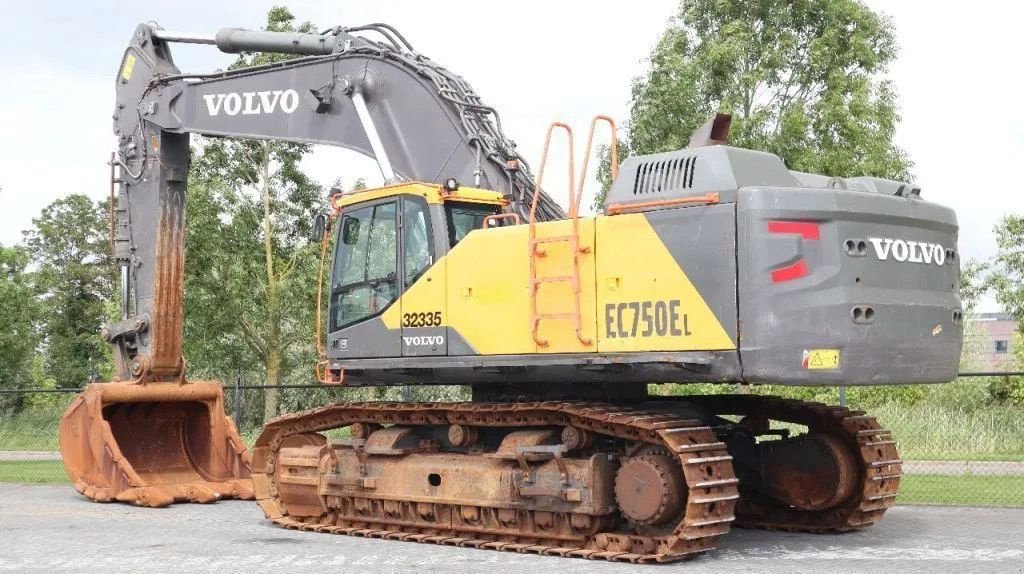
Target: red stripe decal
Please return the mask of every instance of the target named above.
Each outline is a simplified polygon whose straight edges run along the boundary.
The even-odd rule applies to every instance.
[[[797,279],[808,275],[808,269],[805,260],[801,259],[790,265],[776,269],[771,272],[771,282],[778,283]]]
[[[768,221],[768,232],[775,234],[797,234],[808,240],[819,240],[819,224],[811,222],[789,221]]]

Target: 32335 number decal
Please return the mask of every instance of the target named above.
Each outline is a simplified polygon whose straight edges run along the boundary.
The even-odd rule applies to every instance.
[[[434,312],[429,312],[407,313],[403,314],[402,327],[433,327],[442,325],[442,315],[439,310]]]

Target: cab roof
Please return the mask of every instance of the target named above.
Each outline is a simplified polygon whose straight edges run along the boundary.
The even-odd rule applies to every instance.
[[[465,202],[505,206],[507,202],[501,193],[494,191],[461,186],[455,191],[450,192],[441,185],[419,182],[403,182],[398,184],[377,188],[353,191],[332,196],[331,202],[333,208],[339,209],[373,200],[400,195],[414,195],[422,197],[430,204],[442,204],[449,201]]]

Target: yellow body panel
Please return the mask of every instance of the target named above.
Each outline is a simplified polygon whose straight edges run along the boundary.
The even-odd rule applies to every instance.
[[[481,355],[536,353],[536,348],[529,329],[530,302],[529,291],[528,225],[471,231],[446,257],[447,267],[448,302],[447,324],[452,327]]]
[[[549,344],[539,347],[532,336],[531,263],[528,224],[474,230],[435,263],[380,317],[389,330],[429,325],[451,327],[480,355],[499,355],[546,353],[609,353],[666,351],[731,350],[737,347],[642,213],[579,219],[578,228],[580,251],[578,258],[582,342],[571,317],[541,319],[538,337]],[[450,195],[439,186],[414,182],[336,197],[333,205],[338,208],[400,194],[420,195],[433,204],[451,200],[498,204],[503,201],[497,192],[464,188]],[[537,278],[573,276],[573,251],[568,240],[538,244],[545,255],[533,258]],[[538,314],[573,314],[577,308],[571,281],[553,281],[540,284],[536,293]],[[572,236],[574,232],[571,219],[536,224],[537,238]],[[413,314],[441,314],[426,325],[418,324]]]
[[[541,321],[539,335],[550,343],[547,347],[536,347],[531,335],[530,317],[528,225],[473,231],[447,256],[449,324],[480,354],[564,353],[723,350],[736,349],[735,344],[642,214],[582,218],[579,222],[580,245],[590,252],[580,254],[580,305],[584,337],[594,342],[585,346],[578,339],[571,319],[549,319]],[[567,313],[574,309],[571,284],[567,282],[542,283],[537,294],[539,313]],[[537,258],[537,277],[572,274],[571,250],[567,242],[540,244],[547,256]],[[571,220],[537,224],[537,237],[568,235],[573,231]]]
[[[393,305],[380,316],[387,329],[396,329],[410,325],[409,316],[414,314],[441,313],[441,318],[439,322],[429,320],[430,326],[443,326],[448,325],[446,288],[447,278],[447,258],[441,258],[418,278],[401,297],[398,305]],[[412,318],[412,324],[425,326],[424,322]]]
[[[597,305],[601,336],[598,345],[599,352],[719,350],[736,349],[735,344],[642,213],[597,217]]]

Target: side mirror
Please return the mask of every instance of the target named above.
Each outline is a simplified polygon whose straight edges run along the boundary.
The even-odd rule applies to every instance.
[[[312,229],[311,242],[318,243],[322,240],[327,228],[327,215],[319,213],[314,216],[312,223]]]
[[[342,240],[345,245],[353,245],[357,243],[359,239],[360,225],[360,220],[354,217],[345,217],[342,232]]]

